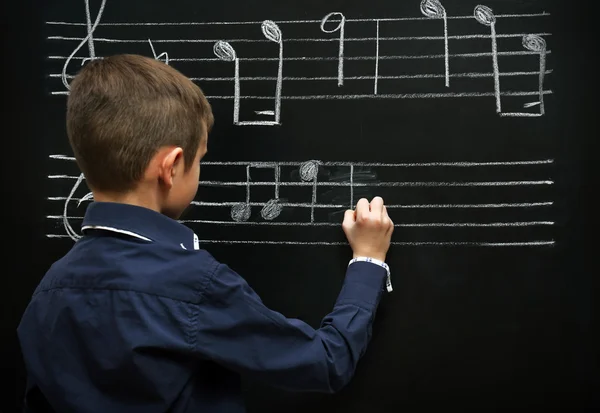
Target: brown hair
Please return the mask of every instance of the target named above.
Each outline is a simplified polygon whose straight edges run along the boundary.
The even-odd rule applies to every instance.
[[[132,189],[142,177],[151,159],[161,147],[173,145],[183,148],[185,171],[190,168],[195,158],[201,140],[212,127],[214,120],[211,107],[201,89],[181,73],[163,62],[144,56],[122,54],[92,61],[85,65],[71,83],[67,107],[67,132],[78,166],[85,175],[90,188],[103,191],[120,192]]]

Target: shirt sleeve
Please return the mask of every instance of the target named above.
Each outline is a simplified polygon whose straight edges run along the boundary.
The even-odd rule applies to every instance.
[[[385,269],[372,263],[358,262],[349,265],[341,291],[331,312],[323,319],[319,328],[315,329],[299,319],[287,318],[278,312],[268,309],[244,279],[223,263],[218,265],[206,290],[205,300],[196,307],[195,319],[194,350],[228,368],[273,386],[293,391],[309,391],[333,393],[345,386],[353,376],[358,362],[364,353],[371,338],[373,323],[377,306],[380,302],[387,273]]]

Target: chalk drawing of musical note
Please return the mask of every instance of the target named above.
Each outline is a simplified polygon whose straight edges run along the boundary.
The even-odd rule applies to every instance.
[[[239,60],[233,47],[227,42],[223,41],[219,41],[214,44],[213,50],[215,55],[221,60],[230,62],[234,62],[234,93],[233,116],[233,120],[234,124],[239,124],[240,95]]]
[[[167,65],[169,65],[169,56],[167,52],[164,52],[159,55],[157,55],[153,45],[150,39],[148,39],[148,41],[154,57],[154,59],[159,60],[162,58],[164,58],[164,60]]]
[[[231,216],[233,220],[237,222],[241,222],[248,221],[251,215],[250,196],[250,165],[246,165],[246,202],[238,203],[232,206],[231,211]]]
[[[539,93],[538,100],[524,104],[524,108],[531,108],[539,105],[539,112],[537,113],[508,112],[499,114],[502,116],[513,117],[532,117],[543,116],[545,112],[543,96],[544,92],[543,88],[546,69],[546,56],[547,50],[545,41],[541,36],[531,34],[523,36],[522,44],[525,49],[534,52],[539,53],[539,68],[538,87]]]
[[[474,9],[474,18],[481,24],[490,27],[491,39],[491,43],[493,64],[494,92],[496,103],[496,112],[500,113],[501,111],[500,90],[499,77],[498,52],[495,25],[496,19],[492,11],[488,6],[478,5]]]
[[[261,26],[262,32],[266,39],[279,44],[278,73],[276,82],[275,101],[275,107],[273,111],[269,110],[257,111],[255,112],[260,115],[269,115],[274,116],[274,121],[240,121],[239,116],[241,97],[239,65],[239,59],[234,49],[230,43],[220,40],[215,43],[213,49],[214,53],[220,60],[234,62],[234,125],[280,125],[281,102],[283,75],[283,44],[282,33],[277,24],[269,20],[264,20]]]
[[[309,222],[314,222],[314,212],[315,206],[317,202],[317,180],[318,174],[319,162],[313,160],[305,162],[300,166],[299,173],[301,180],[307,182],[313,181],[312,195],[311,204],[311,221]]]
[[[278,217],[281,213],[283,208],[280,203],[279,198],[279,190],[280,176],[281,170],[278,164],[267,164],[263,167],[274,167],[274,190],[275,194],[274,198],[268,201],[263,207],[261,211],[261,215],[263,219],[268,220],[272,220]],[[264,165],[257,165],[254,167],[260,167]]]
[[[380,41],[380,21],[378,18],[376,21],[376,53],[375,60],[374,91],[375,96],[378,92],[379,67],[379,63]]]
[[[531,51],[538,52],[539,54],[539,101],[531,103],[525,105],[525,107],[531,107],[536,105],[540,105],[540,116],[545,113],[543,97],[544,93],[543,89],[544,79],[546,68],[545,69],[546,51],[546,42],[541,36],[535,35],[525,35],[523,39],[522,43],[525,48]]]
[[[88,44],[90,59],[95,59],[96,57],[93,36],[93,34],[101,20],[107,0],[102,0],[97,16],[93,24],[91,22],[91,16],[89,4],[89,0],[85,0],[87,34],[69,56],[65,61],[62,71],[61,76],[62,81],[65,87],[70,91],[70,86],[67,80],[67,76],[66,72],[68,66],[75,55],[87,42]]]
[[[321,30],[325,33],[331,34],[331,33],[339,32],[338,65],[338,86],[343,86],[344,82],[344,47],[345,37],[344,33],[346,20],[344,14],[337,12],[332,12],[325,16],[322,20],[320,26]],[[327,29],[326,24],[331,20],[339,23],[337,26],[331,29]],[[339,18],[340,21],[332,20],[334,18]]]
[[[283,43],[282,32],[276,23],[270,20],[266,20],[262,23],[261,27],[263,34],[267,39],[278,44],[279,46],[279,57],[275,99],[275,109],[274,113],[269,111],[263,111],[264,114],[274,114],[275,118],[275,121],[266,123],[268,125],[276,125],[280,123],[281,99],[283,75]]]
[[[193,208],[201,208],[200,217],[190,217],[180,222],[192,225],[214,226],[216,238],[210,235],[202,243],[262,244],[283,245],[343,245],[326,237],[315,241],[302,240],[292,234],[292,239],[263,239],[259,237],[253,240],[219,239],[221,225],[250,226],[257,228],[286,227],[299,229],[313,227],[327,228],[339,226],[339,219],[344,210],[355,208],[355,200],[363,197],[368,199],[386,188],[412,188],[431,191],[444,187],[448,190],[467,188],[477,191],[492,188],[526,187],[551,188],[554,180],[539,179],[539,174],[528,168],[543,168],[554,163],[553,159],[524,160],[510,161],[466,161],[399,163],[328,161],[315,160],[305,161],[209,161],[203,163],[203,167],[232,168],[245,168],[247,180],[200,180],[199,185],[203,187],[219,187],[246,188],[246,199],[242,202],[223,200],[222,195],[192,202]],[[399,191],[388,192],[390,197],[386,206],[391,211],[461,210],[465,212],[477,210],[491,214],[501,210],[524,211],[531,210],[539,212],[554,205],[543,191],[538,194],[544,198],[518,201],[507,191],[508,200],[497,199],[492,203],[471,202],[467,199],[460,203],[430,203],[394,202],[406,197]],[[282,199],[277,204],[280,209],[322,211],[320,216],[295,220],[279,219],[250,220],[251,208],[275,205],[274,200],[267,202],[250,202],[250,187],[273,187],[274,183],[277,188],[285,187],[292,191],[296,188],[313,188],[312,202],[305,202],[299,199],[291,201]],[[506,220],[504,215],[474,221],[454,220],[447,221],[405,220],[395,223],[395,227],[431,229],[437,228],[455,231],[465,228],[493,231],[497,229],[551,227],[555,225],[555,221],[542,219],[532,220],[529,211],[522,220]],[[520,236],[510,240],[503,239],[486,241],[433,239],[396,240],[391,244],[411,246],[453,246],[460,245],[506,247],[527,246],[550,246],[556,243],[546,235],[540,234],[544,238],[524,239]],[[404,180],[402,171],[408,168],[417,171],[432,168],[445,168],[469,171],[475,177],[481,175],[481,168],[506,169],[509,180],[504,180],[500,175],[493,180],[469,179],[461,173],[462,178],[458,180],[446,179],[439,181]],[[85,201],[93,200],[93,195],[89,193],[80,199],[75,196],[84,179],[84,175],[52,174],[47,178],[59,181],[78,181],[66,198],[62,193],[46,197],[49,202],[61,202],[57,205],[60,209],[65,201],[80,205]],[[84,219],[81,213],[67,216],[66,207],[63,213],[47,215],[46,219],[65,222],[65,232],[45,234],[49,238],[68,238],[77,241],[80,237],[67,222]],[[275,182],[268,180],[250,180],[251,168],[275,168]],[[223,209],[231,211],[233,219],[226,220],[214,219]],[[522,173],[534,173],[533,180],[527,178],[527,174],[515,182],[514,168],[519,168]],[[75,162],[75,157],[56,154],[49,158],[64,161]],[[372,168],[386,170],[386,181],[377,179],[377,171]],[[278,170],[292,170],[290,177],[281,179],[284,174]],[[318,204],[315,187],[326,190],[319,193]],[[350,191],[350,206],[346,200]],[[275,199],[280,199],[276,191]]]
[[[442,19],[444,24],[444,46],[445,52],[444,56],[445,60],[445,86],[449,88],[449,55],[448,36],[447,17],[446,12],[444,8],[438,0],[422,0],[420,7],[422,14],[429,18],[436,19]]]
[[[281,104],[283,100],[300,100],[433,99],[495,97],[497,114],[501,116],[505,98],[532,96],[531,100],[539,101],[540,111],[544,109],[539,89],[500,91],[500,79],[525,76],[546,77],[552,73],[551,69],[544,72],[515,70],[499,73],[498,60],[500,56],[540,55],[540,64],[547,65],[546,58],[553,51],[543,48],[531,49],[537,42],[516,50],[498,50],[496,39],[515,38],[521,40],[527,35],[543,37],[547,42],[552,33],[540,31],[515,32],[496,34],[496,20],[550,16],[547,12],[523,14],[494,14],[489,7],[478,5],[472,14],[448,16],[442,4],[445,0],[418,0],[420,17],[347,18],[340,11],[329,13],[324,18],[295,20],[226,21],[156,22],[108,22],[104,13],[106,0],[102,0],[98,15],[90,11],[90,5],[101,0],[85,0],[87,21],[77,22],[54,21],[46,22],[49,26],[87,28],[87,35],[78,37],[59,35],[48,36],[47,40],[63,42],[76,41],[77,47],[69,57],[54,53],[47,58],[60,61],[63,73],[50,73],[49,78],[61,79],[67,90],[58,82],[60,90],[51,90],[52,95],[69,96],[68,79],[74,78],[66,68],[75,61],[83,65],[90,60],[102,58],[93,47],[98,45],[133,44],[141,43],[149,45],[155,59],[163,59],[170,65],[186,62],[205,62],[209,65],[232,61],[236,66],[236,77],[223,77],[217,69],[214,76],[194,76],[189,78],[195,82],[235,82],[236,93],[228,93],[217,87],[215,95],[208,95],[209,100],[230,100],[234,102],[234,125],[281,125]],[[169,37],[148,39],[147,35],[137,38],[130,37],[128,29],[156,26],[165,27],[193,26],[231,29],[229,44],[221,38],[175,38]],[[382,93],[379,86],[381,79],[409,81],[426,85],[433,79],[442,79],[448,89],[451,78],[474,80],[459,84],[465,90],[440,92],[431,91]],[[444,36],[420,35],[382,35],[381,23],[408,21],[426,21],[432,19],[442,20],[444,24]],[[438,61],[444,58],[446,73],[405,73],[383,76],[379,67],[382,61],[415,60]],[[382,56],[380,52],[381,41],[389,44],[394,41],[441,44],[444,39],[445,53],[424,54],[393,53]],[[215,56],[170,56],[159,49],[158,43],[170,43],[184,46],[202,43],[214,45]],[[486,71],[450,72],[449,58],[479,59],[490,55],[495,64]],[[240,77],[239,63],[252,62],[279,62],[278,76],[256,75]],[[326,56],[317,52],[320,48],[306,47],[309,53],[301,55],[293,53],[283,59],[283,44],[331,44],[338,46],[338,53]],[[458,45],[472,39],[492,39],[492,50],[471,52],[449,53],[449,39]],[[469,33],[453,35],[448,34],[448,21],[474,21],[474,16],[478,23],[489,27],[488,33]],[[372,92],[351,88],[348,93],[322,93],[318,85],[325,81],[337,81],[338,86],[374,81]],[[262,90],[255,94],[240,94],[240,82],[276,81],[275,97],[267,91]],[[279,57],[259,55],[241,56],[241,44],[255,44],[259,47],[266,47],[267,55],[272,42],[279,44]],[[286,34],[285,43],[280,29],[289,24],[295,28],[310,25],[322,34],[310,37]],[[347,55],[347,44],[356,45],[375,41],[375,52]],[[263,37],[237,37],[235,33],[240,24],[261,28]],[[248,112],[250,117],[241,122],[240,103],[245,100],[252,101],[254,106],[266,101],[268,106]],[[347,36],[346,23],[374,29],[373,36]],[[361,64],[350,77],[347,72],[346,61],[375,61],[375,67]],[[306,75],[283,76],[283,63],[296,66],[285,70],[291,74],[302,67],[312,68]],[[282,87],[284,81],[302,85],[296,93],[283,96]],[[327,77],[321,72],[328,62],[337,62],[337,77],[331,72]],[[478,82],[494,77],[494,90],[481,91]],[[108,37],[99,37],[95,27],[111,27]],[[79,56],[77,52],[87,43],[90,56]],[[508,113],[503,116],[537,116],[531,113],[522,114]],[[128,28],[122,36],[117,34],[120,27]],[[547,89],[542,94],[553,94],[553,90]],[[532,101],[530,108],[538,105]],[[274,101],[274,107],[268,107]]]
[[[245,185],[246,189],[246,198],[245,202],[241,202],[234,205],[231,210],[231,216],[234,221],[239,222],[243,222],[248,221],[251,215],[251,208],[250,183],[251,177],[250,172],[251,168],[274,168],[274,197],[264,204],[261,210],[261,216],[264,220],[271,221],[278,217],[281,213],[283,208],[280,202],[279,190],[281,167],[276,163],[251,163],[246,166],[246,181]]]

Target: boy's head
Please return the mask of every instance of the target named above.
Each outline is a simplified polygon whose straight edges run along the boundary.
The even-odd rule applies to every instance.
[[[208,134],[214,122],[211,107],[200,88],[177,70],[158,60],[138,55],[116,55],[90,62],[84,66],[71,83],[67,107],[67,133],[78,165],[84,174],[96,200],[131,203],[151,208],[176,219],[195,197],[198,185],[200,159],[206,154]]]

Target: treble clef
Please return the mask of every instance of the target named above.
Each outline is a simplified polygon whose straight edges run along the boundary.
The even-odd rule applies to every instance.
[[[69,194],[65,201],[63,209],[63,216],[62,218],[64,227],[67,234],[72,240],[77,241],[81,236],[74,230],[69,221],[68,216],[68,207],[69,203],[73,198],[76,191],[86,177],[81,173],[76,181]],[[88,192],[85,196],[80,199],[77,204],[78,208],[84,200],[85,201],[93,200],[93,196],[92,192]]]
[[[86,20],[87,34],[69,56],[66,60],[62,70],[61,78],[65,87],[70,91],[70,86],[67,80],[67,68],[73,58],[84,45],[88,42],[89,54],[89,59],[92,60],[96,58],[93,36],[93,34],[101,20],[106,4],[106,0],[102,0],[95,20],[92,25],[89,0],[84,0],[85,4]],[[63,223],[65,230],[70,238],[76,241],[81,237],[72,227],[68,219],[68,206],[78,188],[86,177],[81,173],[76,181],[64,203],[63,214]],[[79,200],[78,207],[82,202],[93,198],[91,191]],[[84,59],[83,64],[88,59]]]
[[[67,80],[67,76],[66,72],[68,66],[75,55],[87,42],[88,42],[90,58],[91,60],[96,59],[93,38],[93,34],[97,27],[100,21],[106,4],[106,0],[102,0],[99,11],[93,24],[91,22],[91,16],[89,4],[89,0],[85,0],[86,12],[87,35],[72,52],[66,60],[61,73],[62,82],[67,89],[70,90],[70,86]]]

